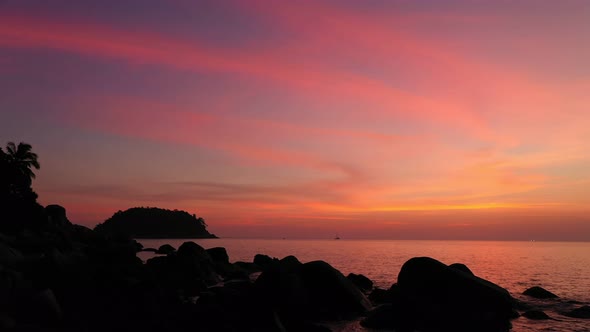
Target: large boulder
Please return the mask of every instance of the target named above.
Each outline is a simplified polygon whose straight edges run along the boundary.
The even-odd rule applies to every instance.
[[[107,241],[104,237],[98,234],[91,229],[87,227],[81,225],[73,224],[68,230],[67,234],[69,241],[70,241],[82,247],[89,246],[105,245]]]
[[[402,267],[398,277],[399,293],[406,303],[406,307],[411,309],[412,314],[405,318],[412,320],[415,328],[422,331],[438,331],[442,330],[465,331],[508,331],[511,326],[510,320],[517,315],[512,307],[513,299],[506,290],[490,282],[446,265],[434,259],[427,257],[417,257],[409,260]]]
[[[210,260],[209,256],[204,248],[192,241],[187,241],[182,244],[178,249],[177,254],[180,257],[185,257],[196,258],[200,260]]]
[[[391,286],[388,290],[381,290],[379,295],[381,302],[371,300],[375,303],[382,303],[367,314],[367,317],[361,321],[361,325],[368,328],[385,329],[392,329],[398,331],[415,331],[415,323],[413,319],[416,315],[412,307],[408,305],[408,301],[402,296],[400,289],[397,283]]]
[[[373,287],[373,283],[370,279],[365,276],[361,274],[357,274],[351,273],[347,275],[347,279],[348,279],[356,286],[362,291],[366,293],[370,291]]]
[[[65,208],[59,205],[49,205],[45,207],[45,211],[47,215],[49,225],[54,226],[59,228],[68,226],[72,225],[66,216],[66,212]]]
[[[263,254],[256,254],[253,260],[253,263],[257,265],[263,270],[267,269],[269,267],[273,264],[273,258]]]
[[[450,264],[449,267],[457,270],[461,271],[470,275],[474,275],[472,271],[464,264],[460,263],[452,263],[454,264]]]
[[[390,303],[392,298],[391,295],[391,291],[377,287],[375,287],[369,295],[368,297],[370,301],[374,304],[379,304]]]
[[[250,274],[254,273],[259,272],[261,271],[259,266],[258,265],[251,262],[236,261],[233,265],[241,269],[247,273]]]
[[[282,270],[289,272],[298,272],[302,264],[295,256],[289,255],[280,260],[279,263]]]
[[[174,247],[168,244],[164,244],[159,247],[156,252],[158,254],[163,254],[167,255],[175,252],[176,250]]]
[[[289,326],[296,326],[300,329],[302,323],[311,319],[335,319],[348,317],[365,312],[371,308],[371,304],[361,291],[341,273],[324,261],[316,261],[302,264],[294,256],[289,256],[273,263],[260,275],[256,282],[257,289],[277,311],[282,320]]]
[[[269,258],[268,265],[264,268],[264,272],[257,278],[255,284],[257,292],[261,295],[270,306],[276,309],[279,315],[284,319],[293,321],[297,321],[306,316],[308,307],[309,299],[308,291],[303,283],[300,273],[301,263],[292,259],[274,260]],[[264,255],[258,255],[255,257],[264,257]]]
[[[311,308],[318,316],[331,318],[363,313],[372,308],[372,306],[370,302],[356,286],[340,272],[324,261],[313,261],[302,265],[301,272],[301,276],[306,287],[310,291],[311,304]]]
[[[183,295],[188,296],[195,296],[207,288],[207,282],[203,280],[201,268],[198,266],[184,264],[175,256],[158,256],[147,260],[146,267],[155,283],[159,288]]]
[[[558,298],[558,296],[551,292],[543,288],[538,286],[534,286],[524,291],[523,294],[528,296],[531,297],[539,299],[545,299]]]
[[[249,280],[250,273],[247,267],[245,269],[244,264],[231,264],[226,249],[222,247],[216,247],[205,250],[211,259],[215,272],[221,276],[225,281],[232,280]],[[251,262],[250,265],[255,266]]]
[[[209,255],[214,262],[219,263],[225,264],[229,264],[229,257],[225,248],[221,247],[215,247],[206,250]]]
[[[219,283],[221,279],[215,271],[211,258],[204,248],[193,242],[189,241],[182,244],[178,249],[176,253],[152,258],[145,263],[147,267],[157,281],[167,288],[176,288],[186,295],[191,296],[197,295],[204,289],[206,285],[210,286]]]

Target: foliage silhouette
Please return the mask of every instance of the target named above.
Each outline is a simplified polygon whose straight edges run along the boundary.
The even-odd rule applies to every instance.
[[[0,209],[3,215],[3,221],[0,225],[0,230],[7,231],[17,231],[36,223],[43,222],[44,214],[42,206],[37,203],[37,195],[31,187],[32,181],[35,177],[34,169],[40,169],[37,154],[32,152],[32,145],[22,142],[17,145],[13,142],[8,142],[5,151],[0,147]]]
[[[34,179],[35,175],[31,168],[40,169],[40,165],[37,159],[38,158],[37,154],[32,152],[32,145],[22,142],[17,145],[13,142],[8,142],[6,147],[7,153],[2,152],[5,156],[6,160],[11,164],[14,165],[15,169],[17,170],[25,176],[29,177],[30,179]]]

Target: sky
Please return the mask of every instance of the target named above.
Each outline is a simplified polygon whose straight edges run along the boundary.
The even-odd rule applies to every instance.
[[[517,1],[240,1],[138,0],[116,1],[58,0],[49,1],[5,0],[0,1],[0,143],[25,141],[33,146],[41,165],[33,185],[42,204],[63,204],[72,222],[92,227],[117,212],[137,205],[187,210],[206,219],[210,231],[222,237],[305,238],[436,239],[590,241],[590,1]]]

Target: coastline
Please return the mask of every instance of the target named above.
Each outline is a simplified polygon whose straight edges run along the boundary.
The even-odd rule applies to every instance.
[[[179,331],[197,328],[207,331],[253,330],[261,331],[344,330],[362,326],[387,329],[393,326],[418,324],[422,331],[431,331],[438,323],[467,331],[474,326],[494,326],[499,330],[508,330],[510,322],[530,324],[529,318],[515,316],[537,309],[556,315],[551,306],[557,305],[561,315],[586,306],[585,302],[571,302],[568,298],[553,303],[535,299],[525,303],[508,295],[502,288],[470,274],[468,268],[462,272],[430,258],[418,258],[419,264],[408,268],[409,262],[416,262],[416,257],[403,262],[401,270],[393,265],[387,268],[397,274],[386,287],[375,286],[371,278],[341,271],[325,261],[305,259],[305,255],[292,256],[294,240],[279,240],[270,242],[291,244],[283,249],[292,252],[277,259],[261,253],[251,240],[234,240],[240,247],[253,246],[258,253],[243,261],[236,261],[223,246],[231,243],[231,239],[194,239],[213,245],[207,249],[192,241],[177,240],[182,244],[168,248],[167,254],[155,255],[143,261],[139,258],[148,247],[132,239],[111,239],[82,226],[65,223],[39,231],[1,237],[3,272],[9,272],[14,284],[30,284],[29,288],[13,289],[13,303],[23,303],[6,310],[2,327],[18,328],[32,324],[42,329],[65,330],[73,328],[91,331],[101,331],[115,324],[148,330]],[[478,309],[469,314],[474,301],[486,309],[490,294],[495,298],[501,310],[493,321],[479,321]],[[448,303],[451,299],[439,291],[447,287],[436,283],[445,278],[458,285],[452,296],[461,300]],[[351,243],[358,250],[358,241],[343,241],[320,240],[324,248],[336,248],[338,252]],[[453,310],[441,315],[415,315],[436,303]],[[414,303],[418,311],[400,315],[397,310],[407,307],[408,303]],[[434,282],[432,292],[425,294],[419,290]],[[423,241],[415,241],[420,252],[427,252]],[[310,241],[301,241],[303,246],[309,249]],[[391,319],[402,317],[414,317],[410,320]],[[457,309],[462,313],[459,318],[453,314]],[[364,270],[375,264],[365,262]],[[399,249],[399,241],[389,241]],[[567,318],[577,323],[583,318]],[[162,239],[141,239],[148,242]],[[395,303],[405,303],[401,308]]]

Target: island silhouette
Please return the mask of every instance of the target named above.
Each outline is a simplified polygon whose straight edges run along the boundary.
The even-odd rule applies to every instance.
[[[99,224],[95,227],[95,232],[104,233],[119,234],[129,236],[133,238],[167,238],[171,239],[176,238],[218,238],[213,234],[209,233],[206,228],[207,226],[204,219],[188,212],[180,210],[171,210],[153,207],[135,207],[126,210],[117,212],[103,223]]]

